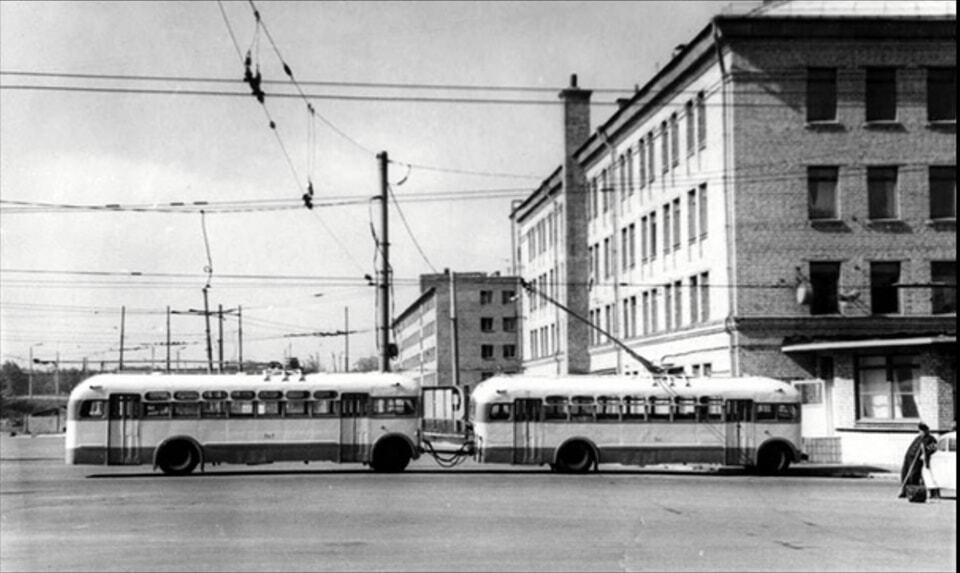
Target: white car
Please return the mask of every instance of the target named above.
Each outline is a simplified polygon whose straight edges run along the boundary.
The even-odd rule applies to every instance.
[[[956,497],[956,432],[954,431],[943,435],[938,438],[937,451],[931,455],[929,465],[930,471],[935,485],[940,488],[942,497]]]

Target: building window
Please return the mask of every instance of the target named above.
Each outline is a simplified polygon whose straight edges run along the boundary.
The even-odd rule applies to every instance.
[[[835,314],[839,312],[839,300],[838,296],[841,264],[837,262],[810,262],[809,273],[812,291],[812,299],[810,305],[811,315]]]
[[[605,215],[609,211],[610,203],[610,194],[611,188],[608,179],[608,170],[604,169],[601,173],[600,182],[600,189],[602,210]]]
[[[501,292],[501,302],[506,305],[511,304],[515,302],[516,291],[512,290],[505,290]]]
[[[686,152],[688,156],[692,156],[695,151],[696,138],[695,134],[696,128],[695,124],[694,107],[693,101],[688,101],[685,105],[686,133]]]
[[[482,344],[481,347],[481,358],[485,360],[492,360],[494,357],[494,346],[489,344]]]
[[[604,310],[604,326],[606,331],[611,334],[615,334],[614,331],[614,323],[615,319],[614,310],[614,305],[605,305]],[[604,342],[608,342],[612,339],[608,336],[606,341]]]
[[[629,267],[628,237],[628,227],[621,228],[621,267],[622,271],[627,271]]]
[[[482,332],[494,332],[494,319],[491,317],[481,317],[480,322],[480,328]]]
[[[705,322],[710,319],[710,302],[709,279],[709,272],[700,273],[700,287],[699,289],[701,293],[700,303],[701,311],[701,320]]]
[[[647,137],[648,165],[648,181],[652,183],[655,179],[655,152],[654,135],[652,131]]]
[[[628,228],[628,241],[627,248],[629,252],[629,268],[635,268],[636,264],[636,223],[631,223]]]
[[[594,253],[593,264],[593,274],[595,278],[599,281],[600,275],[599,271],[600,267],[600,246],[598,242],[593,248]]]
[[[899,290],[896,284],[900,279],[900,262],[872,262],[870,271],[871,309],[872,314],[894,314],[899,312]]]
[[[637,336],[637,296],[631,296],[629,300],[630,311],[628,324],[629,326],[629,332],[631,337]]]
[[[595,219],[598,215],[598,182],[596,178],[592,178],[590,185],[590,203],[589,201],[591,219]]]
[[[605,238],[603,244],[603,255],[604,261],[603,265],[604,271],[604,277],[609,278],[611,274],[611,268],[613,262],[611,256],[611,238]]]
[[[896,72],[895,68],[882,67],[884,68],[866,68],[866,121],[896,121],[897,109],[897,91]]]
[[[656,213],[654,212],[650,214],[650,259],[652,260],[656,259],[657,255],[657,226]]]
[[[860,419],[871,420],[895,420],[919,418],[916,395],[919,365],[918,357],[911,355],[885,355],[881,356],[857,356],[858,415]]]
[[[833,220],[839,218],[837,189],[838,179],[838,167],[808,167],[808,211],[810,220]]]
[[[632,195],[634,191],[634,156],[632,148],[629,148],[626,153],[626,194]]]
[[[956,314],[957,285],[956,278],[956,261],[932,261],[931,266],[931,301],[933,314]]]
[[[502,328],[504,332],[516,332],[517,328],[517,317],[502,317]]]
[[[651,306],[650,304],[651,313],[650,318],[651,332],[656,332],[659,327],[658,307],[659,303],[658,298],[658,291],[655,289],[651,291]]]
[[[679,127],[677,115],[675,112],[670,118],[671,155],[671,163],[674,167],[678,166],[680,153],[679,152]]]
[[[484,305],[493,304],[493,291],[487,290],[480,290],[480,304]]]
[[[700,240],[703,241],[708,236],[708,208],[707,185],[702,183],[699,187],[699,195],[698,199],[699,207],[699,216]]]
[[[651,331],[650,320],[650,297],[649,292],[644,292],[642,295],[642,326],[644,335],[648,335]]]
[[[668,284],[664,286],[664,298],[665,310],[664,314],[665,322],[665,329],[668,331],[673,329],[673,317],[672,313],[673,297],[674,295],[672,285]]]
[[[688,240],[691,244],[695,242],[697,238],[697,221],[696,188],[687,192],[687,211],[688,215],[687,220],[687,224]]]
[[[661,137],[661,157],[662,161],[661,170],[665,175],[669,170],[670,164],[670,158],[669,154],[670,150],[669,134],[667,122],[663,121],[661,125],[660,133]]]
[[[629,319],[629,298],[623,298],[621,307],[622,311],[622,321],[623,329],[621,334],[624,339],[632,337],[631,329],[631,325]]]
[[[697,97],[696,107],[697,125],[697,137],[699,149],[704,149],[706,146],[707,130],[707,122],[705,102],[705,92],[700,92]]]
[[[690,318],[690,323],[694,324],[700,321],[699,313],[699,302],[700,292],[698,278],[697,276],[692,276],[689,280],[690,289],[689,294]]]
[[[929,173],[930,217],[934,219],[956,219],[956,166],[930,166]]]
[[[503,358],[507,359],[511,359],[516,358],[517,353],[516,352],[516,345],[512,344],[504,344],[503,347]]]
[[[867,171],[868,185],[869,219],[894,219],[898,218],[897,197],[897,185],[898,171],[897,167],[868,167]]]
[[[837,68],[809,68],[807,72],[807,90],[806,95],[807,121],[811,122],[824,121],[835,121],[837,109]]]
[[[674,284],[674,309],[673,307],[675,328],[680,328],[682,325],[682,298],[681,294],[682,290],[682,282],[677,280]]]
[[[665,255],[670,253],[671,247],[670,226],[671,228],[671,212],[669,203],[663,206],[663,249]]]
[[[927,68],[927,108],[929,121],[956,121],[956,67],[946,67],[942,68]]]
[[[679,250],[681,245],[681,202],[679,198],[672,200],[673,224],[672,228],[673,246],[674,251]]]
[[[640,248],[641,252],[641,261],[644,265],[648,260],[649,256],[648,247],[648,235],[649,231],[648,226],[648,218],[645,216],[641,218],[640,237],[641,244]]]
[[[641,189],[645,187],[647,182],[646,149],[646,141],[641,137],[638,144],[638,151],[637,156],[639,171],[639,186]]]

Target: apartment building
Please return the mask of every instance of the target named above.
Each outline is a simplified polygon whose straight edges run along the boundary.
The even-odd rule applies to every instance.
[[[898,463],[920,420],[946,430],[956,418],[956,15],[953,3],[833,2],[766,2],[751,14],[717,16],[688,43],[677,48],[667,64],[592,134],[573,156],[584,174],[587,272],[566,284],[585,284],[588,318],[653,362],[683,368],[689,375],[766,375],[794,382],[803,392],[806,447],[816,460],[852,463]],[[601,333],[589,331],[588,363],[591,373],[632,373],[643,367]],[[524,365],[538,363],[524,348]],[[536,312],[524,298],[524,316]]]
[[[393,369],[404,373],[426,386],[458,385],[469,392],[479,381],[500,373],[520,372],[519,319],[517,310],[518,282],[516,278],[476,272],[452,273],[448,270],[441,274],[420,275],[420,295],[392,323],[393,334],[398,346],[398,354],[393,363]]]

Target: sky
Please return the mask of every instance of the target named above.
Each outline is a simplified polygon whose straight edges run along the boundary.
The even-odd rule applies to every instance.
[[[259,2],[260,28],[249,2],[0,2],[0,309],[0,358],[26,364],[28,356],[72,367],[118,359],[122,321],[126,362],[165,360],[166,310],[200,310],[210,268],[209,308],[242,309],[244,360],[317,359],[325,369],[344,364],[344,337],[302,335],[350,330],[349,361],[377,354],[376,291],[364,278],[380,269],[374,235],[381,237],[378,152],[389,154],[388,181],[396,201],[389,209],[390,260],[394,278],[392,317],[403,311],[418,295],[417,277],[429,272],[510,272],[510,202],[528,195],[562,160],[562,108],[556,95],[576,72],[580,88],[595,89],[590,117],[595,128],[615,111],[614,100],[648,81],[677,45],[686,42],[720,12],[749,10],[754,2]],[[184,363],[206,359],[203,315],[175,313],[171,319],[172,358]],[[262,73],[266,95],[262,106],[241,81],[246,51]],[[224,360],[237,359],[238,321],[232,313],[223,323]],[[497,104],[468,101],[401,101],[397,98],[498,99],[546,102]],[[331,96],[311,99],[312,115],[297,88],[283,72],[286,62],[304,94]],[[299,199],[310,181],[316,207],[308,211]],[[523,91],[456,89],[448,86],[543,88]],[[208,202],[204,208],[171,208],[170,203]]]

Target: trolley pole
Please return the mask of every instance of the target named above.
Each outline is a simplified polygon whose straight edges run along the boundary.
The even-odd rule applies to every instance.
[[[118,372],[123,370],[124,353],[125,331],[125,306],[121,306],[121,311],[120,339],[119,351],[119,355]]]
[[[206,342],[207,364],[207,374],[212,373],[213,369],[213,362],[211,342],[210,323],[210,315],[208,301],[208,287],[205,286],[202,290],[204,301],[204,314],[206,326]]]
[[[170,320],[171,312],[170,306],[166,306],[166,371],[169,373],[171,369],[171,332],[170,328],[171,324]]]
[[[344,310],[345,323],[344,332],[344,372],[349,372],[349,307],[345,307]],[[318,365],[319,363],[319,357],[318,359]]]
[[[218,370],[221,374],[224,368],[223,355],[223,308],[221,303],[218,306]]]
[[[242,306],[238,305],[237,311],[238,313],[238,371],[243,373],[243,346],[242,342],[243,338],[242,323]]]
[[[389,333],[390,329],[389,294],[390,290],[389,261],[388,210],[388,155],[385,150],[377,155],[379,163],[381,179],[381,193],[382,211],[381,226],[382,234],[381,243],[382,281],[380,286],[381,290],[381,352],[381,372],[390,372]]]

